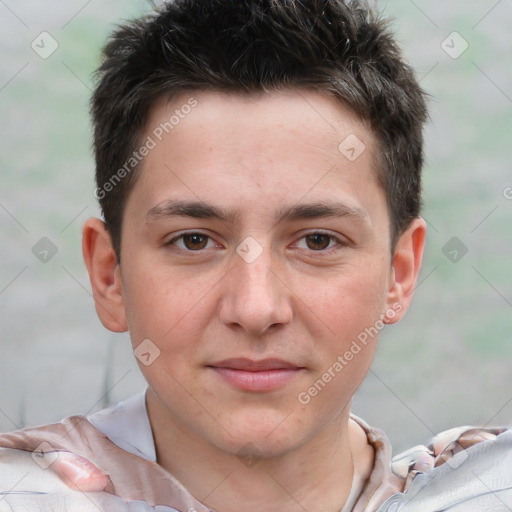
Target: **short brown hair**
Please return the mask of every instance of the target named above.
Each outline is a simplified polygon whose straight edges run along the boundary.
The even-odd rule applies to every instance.
[[[400,235],[421,212],[421,170],[423,163],[423,126],[427,118],[426,97],[411,69],[405,62],[384,18],[371,9],[364,0],[174,0],[166,3],[152,14],[118,27],[103,50],[103,61],[97,72],[98,82],[91,101],[96,165],[96,193],[119,263],[123,212],[127,198],[135,182],[138,165],[127,168],[126,163],[141,144],[150,109],[157,100],[165,96],[169,99],[181,92],[205,89],[248,93],[272,89],[307,87],[333,94],[369,124],[380,142],[377,165],[379,181],[386,193],[391,224],[392,248]]]

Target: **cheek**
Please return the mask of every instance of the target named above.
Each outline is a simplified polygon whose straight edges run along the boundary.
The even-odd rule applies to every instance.
[[[143,268],[137,268],[130,274],[129,287],[125,289],[125,299],[126,311],[132,344],[134,349],[144,340],[148,339],[155,344],[163,357],[158,361],[162,365],[164,360],[167,368],[176,371],[190,363],[199,345],[194,340],[199,340],[206,329],[212,313],[208,293],[215,286],[215,280],[206,277],[198,282],[191,280],[190,276],[184,276],[174,272],[157,272],[157,266],[148,265]]]
[[[376,269],[376,264],[374,269],[366,268],[351,272],[347,272],[342,275],[327,280],[324,286],[320,287],[311,282],[314,292],[310,294],[308,302],[311,308],[312,313],[322,320],[330,339],[338,340],[338,348],[342,348],[343,344],[377,322],[386,305],[386,284],[382,278],[384,274]]]
[[[381,319],[381,315],[385,306],[385,284],[377,269],[373,271],[363,269],[363,271],[332,280],[331,286],[325,287],[310,298],[311,309],[310,316],[312,325],[318,325],[316,332],[312,332],[315,345],[313,351],[320,356],[315,366],[312,393],[322,390],[325,400],[321,400],[326,407],[344,400],[348,402],[366,375],[374,356],[380,331],[384,326]]]
[[[362,275],[332,281],[332,285],[310,297],[311,309],[309,313],[311,324],[317,326],[316,332],[312,331],[315,345],[312,351],[319,356],[312,373],[312,377],[307,387],[302,388],[298,398],[300,404],[309,404],[316,409],[319,416],[331,419],[339,413],[340,405],[347,406],[366,375],[374,357],[380,332],[384,325],[380,319],[385,303],[381,280],[376,279],[377,273],[366,272]]]

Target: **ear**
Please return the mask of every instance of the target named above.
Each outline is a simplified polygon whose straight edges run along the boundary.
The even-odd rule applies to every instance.
[[[421,218],[414,219],[409,227],[400,237],[396,245],[392,263],[389,289],[387,299],[387,309],[383,319],[384,323],[391,324],[398,322],[405,314],[411,303],[422,261],[426,236],[426,222]]]
[[[82,235],[82,253],[89,275],[97,314],[104,326],[112,332],[127,332],[127,325],[122,290],[120,267],[117,262],[110,235],[106,229],[104,222],[97,218],[89,218],[84,225]]]

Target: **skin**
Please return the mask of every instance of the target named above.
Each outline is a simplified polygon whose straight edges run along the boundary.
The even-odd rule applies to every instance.
[[[352,397],[364,378],[375,353],[377,335],[306,405],[296,398],[323,375],[363,331],[379,322],[394,323],[404,315],[411,301],[422,258],[426,228],[423,219],[414,220],[391,251],[389,218],[384,190],[379,186],[373,164],[378,147],[372,131],[339,101],[318,91],[286,91],[236,96],[212,91],[194,91],[198,106],[157,144],[144,159],[139,176],[126,204],[122,229],[121,264],[117,263],[110,239],[101,219],[88,219],[83,229],[83,252],[102,325],[115,332],[129,331],[134,349],[147,338],[161,351],[153,364],[139,365],[148,383],[147,405],[160,464],[179,479],[194,496],[218,512],[236,512],[242,502],[246,511],[278,511],[321,510],[339,512],[348,496],[354,476],[364,479],[372,469],[373,453],[362,430],[349,416]],[[232,386],[207,364],[234,357],[284,359],[302,368],[281,388],[264,392],[245,391]],[[204,202],[237,214],[237,219],[198,218],[160,214],[166,200]],[[277,221],[276,214],[284,207],[333,201],[344,204],[344,215]],[[190,93],[154,104],[147,126],[146,137],[191,97]],[[337,148],[349,134],[355,134],[367,149],[352,163]],[[263,248],[261,254],[250,264],[235,251],[249,235]],[[255,465],[243,465],[239,455],[254,456]],[[204,236],[176,239],[185,232]],[[147,214],[157,206],[160,215]]]

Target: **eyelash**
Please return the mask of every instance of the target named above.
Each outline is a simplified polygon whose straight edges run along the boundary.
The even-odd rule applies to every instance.
[[[329,233],[322,231],[313,231],[302,236],[299,240],[301,240],[313,235],[323,235],[328,237],[331,241],[337,242],[337,247],[317,250],[309,249],[305,249],[313,253],[326,253],[333,254],[343,249],[349,245],[349,243]],[[164,244],[164,245],[169,247],[174,245],[178,240],[182,239],[186,236],[197,235],[207,238],[209,242],[212,238],[212,237],[204,233],[196,231],[182,233]],[[172,248],[179,251],[183,251],[191,254],[204,252],[206,249],[193,250],[178,248]]]

